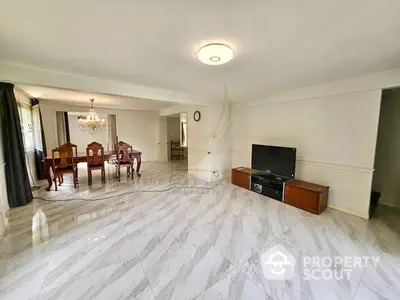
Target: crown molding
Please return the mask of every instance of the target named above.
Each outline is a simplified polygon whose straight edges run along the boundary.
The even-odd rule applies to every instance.
[[[16,84],[23,84],[43,86],[75,90],[86,92],[98,93],[133,97],[186,104],[199,105],[208,105],[209,101],[203,96],[191,94],[180,91],[167,90],[107,79],[97,78],[74,74],[53,70],[45,69],[13,63],[0,61],[0,81],[9,82]]]

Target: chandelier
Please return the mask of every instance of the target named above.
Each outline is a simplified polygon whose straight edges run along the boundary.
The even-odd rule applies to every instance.
[[[79,116],[78,118],[80,129],[85,132],[87,132],[91,135],[95,135],[105,130],[105,121],[104,119],[100,119],[96,113],[93,106],[94,99],[90,99],[91,105],[89,112],[87,117],[83,116]]]

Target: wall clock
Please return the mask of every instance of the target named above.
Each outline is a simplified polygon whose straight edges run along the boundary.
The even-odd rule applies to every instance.
[[[194,121],[198,122],[201,118],[201,114],[200,111],[195,111],[193,115],[193,117]]]

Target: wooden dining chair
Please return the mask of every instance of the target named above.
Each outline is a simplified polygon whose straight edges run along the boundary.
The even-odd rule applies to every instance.
[[[57,148],[52,150],[52,154],[53,170],[54,176],[53,180],[55,183],[55,189],[57,192],[57,179],[59,179],[59,185],[61,185],[63,181],[62,179],[64,174],[72,173],[73,176],[74,188],[76,188],[77,176],[77,163],[76,159],[77,155],[77,146],[73,144],[68,142],[68,143],[62,145]],[[55,153],[58,153],[58,157],[59,158],[55,157]]]
[[[92,170],[101,170],[101,174],[102,182],[105,183],[105,176],[104,155],[104,149],[102,145],[96,142],[92,142],[92,143],[87,145],[86,152],[87,160],[88,182],[89,185],[93,184],[92,183]]]
[[[132,154],[133,150],[132,146],[122,141],[119,141],[117,145],[117,162],[116,160],[117,176],[118,180],[120,180],[120,173],[121,167],[126,167],[127,169],[127,177],[131,176],[132,180],[133,178],[133,172],[134,174],[133,165],[133,159]]]

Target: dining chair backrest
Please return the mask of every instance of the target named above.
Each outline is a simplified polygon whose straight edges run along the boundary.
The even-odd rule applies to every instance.
[[[89,144],[88,144],[86,149],[87,163],[89,167],[92,166],[96,166],[100,165],[104,163],[104,149],[101,143],[93,142]]]
[[[64,168],[66,168],[74,165],[76,161],[74,161],[77,156],[77,146],[69,142],[62,145],[57,148],[52,150],[53,167]],[[56,160],[55,153],[58,153],[59,161]]]
[[[117,145],[117,161],[120,163],[126,163],[131,162],[133,149],[132,146],[122,141],[119,141]]]

